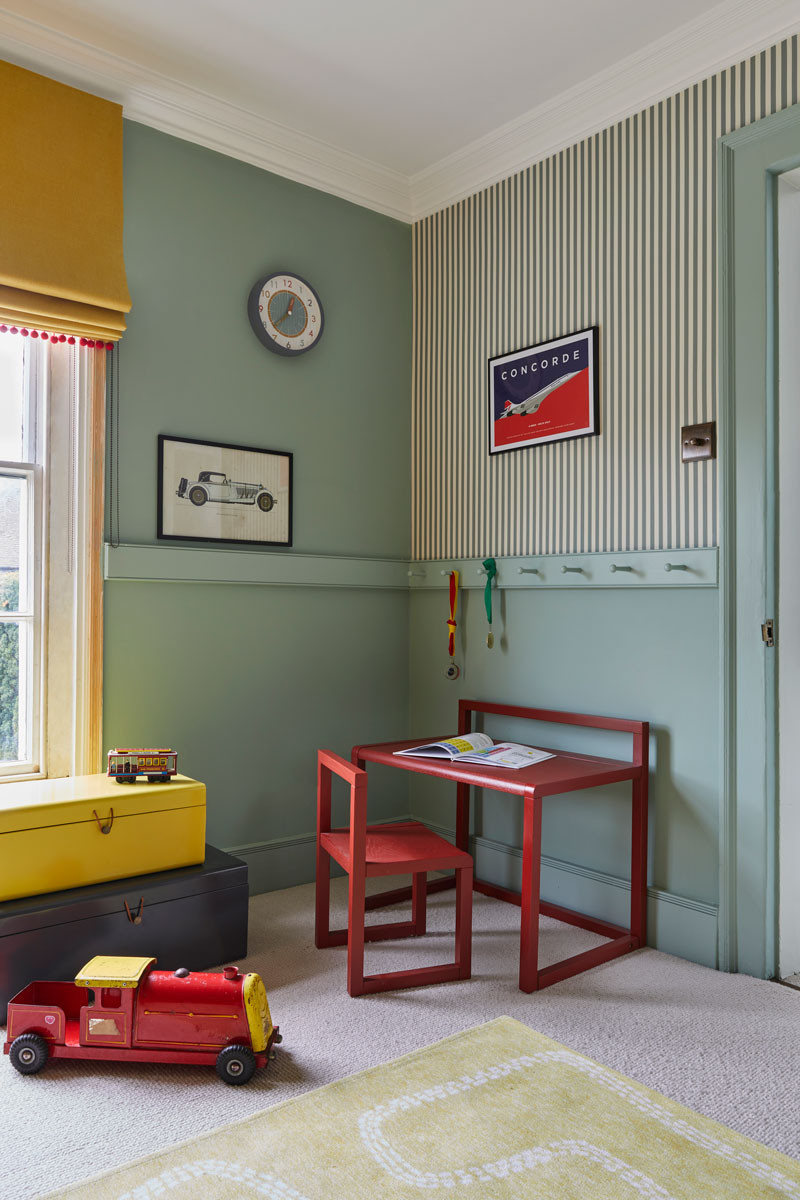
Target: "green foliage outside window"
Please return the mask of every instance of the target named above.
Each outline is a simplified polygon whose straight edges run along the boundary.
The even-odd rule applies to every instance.
[[[0,760],[16,760],[19,756],[19,628],[16,624],[0,623]],[[18,608],[19,596],[19,577],[16,571],[0,572],[0,609],[13,611]]]

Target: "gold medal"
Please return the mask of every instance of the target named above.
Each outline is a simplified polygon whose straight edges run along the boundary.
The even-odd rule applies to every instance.
[[[490,630],[487,636],[486,641],[487,648],[492,649],[494,645],[494,636],[492,631]]]

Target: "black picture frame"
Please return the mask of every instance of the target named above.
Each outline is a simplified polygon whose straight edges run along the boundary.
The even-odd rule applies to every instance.
[[[212,442],[161,433],[158,437],[157,475],[157,535],[159,539],[247,545],[292,546],[292,516],[293,454],[289,452],[218,442]]]
[[[599,326],[590,327],[490,358],[488,362],[488,391],[489,451],[491,455],[599,434]]]

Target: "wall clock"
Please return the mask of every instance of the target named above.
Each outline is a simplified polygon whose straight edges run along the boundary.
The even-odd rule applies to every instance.
[[[252,287],[248,302],[248,314],[253,330],[261,342],[275,353],[288,357],[293,357],[305,353],[318,344],[324,329],[324,313],[318,294],[308,282],[292,272],[271,272]]]

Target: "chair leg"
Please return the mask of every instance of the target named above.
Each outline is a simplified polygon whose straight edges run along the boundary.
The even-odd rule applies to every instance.
[[[347,991],[353,997],[364,994],[365,903],[365,872],[363,863],[352,862],[349,877],[347,957]]]
[[[413,875],[412,884],[412,920],[416,936],[423,936],[426,932],[427,873],[428,872],[418,872]]]
[[[472,917],[473,883],[473,867],[459,868],[456,872],[456,912],[455,957],[459,979],[468,979],[471,975]]]
[[[330,857],[317,842],[316,869],[315,940],[316,948],[324,948],[331,945],[330,932]]]

